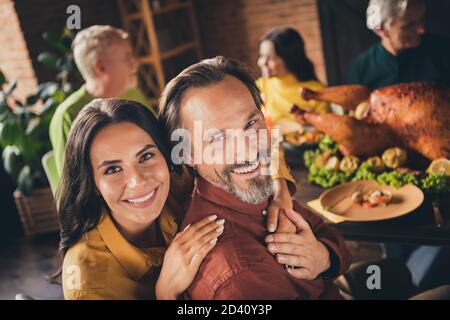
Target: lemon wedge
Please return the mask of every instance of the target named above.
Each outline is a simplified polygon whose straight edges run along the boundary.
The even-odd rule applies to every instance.
[[[428,173],[434,173],[448,175],[450,176],[450,160],[445,158],[441,158],[433,161],[430,165],[427,170]]]

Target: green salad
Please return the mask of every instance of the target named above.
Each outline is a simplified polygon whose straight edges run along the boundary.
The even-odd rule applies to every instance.
[[[325,136],[317,149],[304,151],[304,163],[309,172],[308,179],[309,183],[313,183],[326,188],[345,183],[358,180],[371,180],[398,188],[406,184],[411,183],[422,189],[426,194],[435,195],[441,195],[445,193],[450,193],[450,176],[442,174],[410,171],[397,169],[406,162],[406,152],[398,148],[393,148],[386,150],[382,157],[373,157],[364,160],[353,157],[344,157],[339,153],[337,144],[329,136]]]

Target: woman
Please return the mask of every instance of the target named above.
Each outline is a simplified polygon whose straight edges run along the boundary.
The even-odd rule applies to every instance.
[[[214,215],[199,221],[176,235],[177,227],[182,219],[184,204],[189,198],[193,187],[190,176],[169,173],[171,167],[165,140],[158,122],[152,112],[137,102],[115,99],[98,99],[93,101],[80,112],[71,130],[67,144],[62,181],[58,197],[61,226],[61,249],[65,256],[62,270],[64,295],[66,299],[174,299],[191,284],[203,259],[214,246],[223,231],[225,221],[217,219]],[[295,192],[295,184],[282,160],[274,188],[274,197],[268,209],[268,225],[275,224],[279,210],[290,208],[292,203],[285,178],[289,180]]]
[[[85,107],[78,117],[71,131],[66,148],[66,157],[61,188],[59,208],[61,223],[61,248],[65,256],[62,270],[64,295],[66,299],[174,299],[190,285],[203,258],[214,246],[223,230],[224,220],[216,221],[216,216],[211,216],[196,223],[174,236],[176,231],[175,219],[165,207],[170,187],[170,168],[167,148],[156,118],[147,108],[136,102],[113,99],[97,99]]]
[[[261,91],[265,107],[265,115],[270,118],[273,124],[290,123],[296,123],[294,117],[290,115],[290,110],[293,104],[298,105],[301,109],[310,111],[325,112],[329,111],[328,104],[311,100],[307,101],[301,98],[299,94],[299,88],[305,88],[318,91],[324,87],[317,79],[313,65],[306,55],[303,40],[298,32],[291,28],[276,28],[264,35],[260,41],[258,65],[261,70],[262,77],[257,80],[257,84]]]

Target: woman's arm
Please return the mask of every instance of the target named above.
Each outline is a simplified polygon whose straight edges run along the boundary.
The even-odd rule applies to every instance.
[[[280,221],[279,217],[282,210],[292,209],[293,207],[292,197],[296,192],[296,184],[288,166],[285,161],[283,147],[279,144],[278,150],[274,150],[273,155],[273,160],[270,165],[271,174],[273,182],[273,197],[267,210],[268,215],[267,218],[267,228],[269,232],[275,232]]]

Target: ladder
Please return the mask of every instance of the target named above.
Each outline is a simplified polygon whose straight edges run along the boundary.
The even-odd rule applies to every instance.
[[[190,50],[194,50],[199,61],[202,57],[202,53],[197,24],[192,1],[188,0],[177,0],[165,1],[163,2],[168,4],[160,4],[162,1],[138,0],[117,0],[122,22],[125,29],[129,34],[132,46],[139,62],[139,78],[140,86],[149,98],[150,102],[154,106],[158,104],[159,97],[163,90],[167,80],[165,76],[164,67],[165,62],[169,59],[183,54]],[[155,26],[155,18],[181,11],[186,10],[189,17],[193,40],[179,44],[172,48],[161,51],[158,39],[158,33]]]

